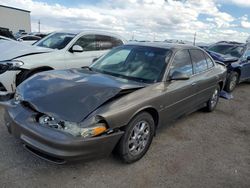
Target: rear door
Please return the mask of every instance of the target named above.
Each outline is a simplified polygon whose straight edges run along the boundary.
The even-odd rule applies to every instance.
[[[176,71],[185,73],[186,74],[191,78],[187,80],[180,80],[170,81],[170,83],[166,82],[166,84],[165,97],[163,101],[164,107],[164,117],[165,121],[167,121],[171,119],[174,119],[188,112],[194,108],[195,108],[196,104],[196,91],[197,89],[195,84],[196,80],[193,77],[193,67],[190,56],[188,50],[179,50],[181,51],[177,51],[175,55],[171,66],[169,75]]]
[[[198,104],[201,104],[209,100],[216,86],[218,77],[215,74],[213,70],[214,70],[214,63],[207,54],[203,52],[204,51],[197,49],[193,49],[195,50],[189,50],[194,67],[194,75],[193,77],[195,81],[194,81],[197,87],[197,97],[196,99]]]

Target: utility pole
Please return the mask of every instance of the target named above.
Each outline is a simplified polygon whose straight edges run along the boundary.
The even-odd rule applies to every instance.
[[[38,21],[38,31],[40,34],[40,26],[41,22],[40,24],[40,18]]]
[[[130,40],[134,41],[135,36],[134,35],[134,30],[132,33],[132,39]]]
[[[196,43],[196,33],[197,35],[196,31],[194,35],[194,40],[193,44],[195,47]]]

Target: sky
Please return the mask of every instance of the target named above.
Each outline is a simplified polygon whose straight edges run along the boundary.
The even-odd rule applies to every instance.
[[[47,32],[65,30],[77,30],[90,29],[110,31],[121,35],[128,40],[133,38],[139,40],[163,40],[167,39],[186,40],[193,41],[194,34],[196,34],[198,42],[203,42],[210,43],[223,40],[230,40],[244,42],[250,35],[250,0],[0,0],[0,4],[28,10],[31,10],[31,17],[32,31],[38,31],[38,19],[41,23],[41,32]]]

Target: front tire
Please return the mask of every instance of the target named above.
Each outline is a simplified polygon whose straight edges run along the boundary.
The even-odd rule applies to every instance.
[[[225,91],[229,92],[230,93],[235,89],[238,83],[239,78],[239,74],[238,73],[233,71],[232,74],[231,72],[227,80],[225,87]]]
[[[126,163],[132,163],[139,160],[140,159],[145,155],[149,148],[153,139],[154,134],[155,130],[155,124],[154,120],[150,114],[146,112],[142,112],[135,116],[125,128],[125,132],[118,144],[117,149],[119,157]]]
[[[220,93],[220,86],[217,86],[208,102],[207,101],[206,111],[210,112],[214,111],[219,101]]]

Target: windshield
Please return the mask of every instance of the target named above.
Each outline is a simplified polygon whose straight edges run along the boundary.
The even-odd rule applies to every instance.
[[[229,45],[220,44],[216,45],[213,45],[208,48],[209,51],[211,51],[225,55],[229,55],[230,56],[239,58],[243,55],[244,51],[244,47],[243,46]]]
[[[75,36],[75,34],[65,33],[54,33],[50,35],[41,40],[34,44],[36,46],[48,48],[55,49],[60,49],[58,50],[65,48],[65,47]]]
[[[119,47],[113,50],[106,55],[91,66],[91,69],[94,71],[99,72],[110,75],[136,81],[148,83],[153,83],[159,81],[162,77],[164,73],[168,60],[170,56],[170,50],[166,49],[151,47],[133,46],[127,45],[129,46],[125,46]]]

